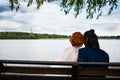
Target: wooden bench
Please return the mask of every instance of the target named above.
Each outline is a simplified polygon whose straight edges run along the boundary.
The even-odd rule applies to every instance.
[[[29,61],[13,60],[0,60],[0,63],[4,64],[4,65],[6,69],[6,71],[2,72],[0,72],[0,80],[120,80],[120,63],[118,62],[104,63],[98,62],[100,63],[90,62],[92,63],[84,62],[63,62],[47,61]],[[109,66],[109,68],[107,69],[82,69],[78,68],[78,65],[82,65],[83,66],[87,65],[94,66],[92,65],[99,66],[103,65],[105,66]],[[104,77],[98,77],[99,76],[106,76]],[[93,77],[87,77],[89,76],[95,76]],[[97,77],[95,77],[96,75]]]

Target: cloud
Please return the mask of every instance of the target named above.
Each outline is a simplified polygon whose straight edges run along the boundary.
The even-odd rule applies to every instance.
[[[100,35],[114,35],[117,34],[115,35],[120,35],[119,29],[120,31],[120,19],[114,18],[113,19],[109,17],[107,18],[103,18],[99,20],[92,23],[91,26],[94,26],[94,29],[97,30],[97,34]]]
[[[10,9],[9,8],[9,4],[7,0],[1,0],[0,3],[0,12],[9,11]]]
[[[87,30],[92,29],[90,28],[95,29],[96,33],[99,35],[120,35],[120,16],[118,16],[120,13],[116,13],[120,11],[119,9],[118,9],[112,13],[112,15],[107,16],[103,16],[98,20],[94,19],[90,20],[87,20],[85,17],[85,12],[83,12],[76,18],[75,18],[73,10],[72,12],[71,10],[70,14],[66,15],[65,14],[62,10],[61,12],[60,2],[58,1],[51,3],[43,3],[45,4],[41,6],[40,9],[36,9],[36,3],[32,4],[32,6],[28,7],[26,5],[27,3],[22,0],[21,0],[20,9],[18,12],[9,10],[8,8],[9,8],[8,4],[9,4],[7,1],[5,2],[1,0],[0,3],[0,30],[4,30],[5,31],[9,30],[14,31],[21,31],[30,32],[31,30],[36,33],[50,33],[65,34],[69,35],[76,31],[79,31],[83,33]]]
[[[3,30],[7,31],[12,30],[16,31],[14,30],[19,30],[21,28],[21,24],[19,24],[15,22],[7,20],[0,20],[0,28],[1,32]]]

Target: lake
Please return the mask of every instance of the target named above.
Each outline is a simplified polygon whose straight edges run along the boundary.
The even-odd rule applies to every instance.
[[[71,46],[69,42],[69,40],[0,40],[0,59],[3,60],[1,59],[8,60],[32,60],[37,61],[35,60],[40,61],[53,61],[57,58],[59,54],[63,53],[64,49],[69,46]],[[105,50],[109,55],[110,57],[110,62],[120,62],[120,49],[119,51],[120,44],[120,40],[99,40],[101,49]]]

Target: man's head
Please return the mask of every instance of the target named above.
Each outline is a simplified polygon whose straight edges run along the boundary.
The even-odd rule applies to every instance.
[[[95,48],[99,48],[99,45],[97,35],[95,33],[94,29],[91,29],[87,31],[84,33],[84,43],[86,47]]]

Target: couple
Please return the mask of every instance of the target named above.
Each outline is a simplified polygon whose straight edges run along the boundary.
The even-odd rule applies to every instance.
[[[70,42],[72,46],[65,49],[64,53],[60,56],[58,60],[63,61],[78,62],[76,61],[81,62],[109,62],[109,56],[106,52],[101,49],[100,48],[97,36],[92,28],[91,30],[89,30],[84,33],[84,35],[83,35],[79,32],[77,32],[73,33],[71,37],[70,38]],[[85,47],[81,48],[84,43]]]

